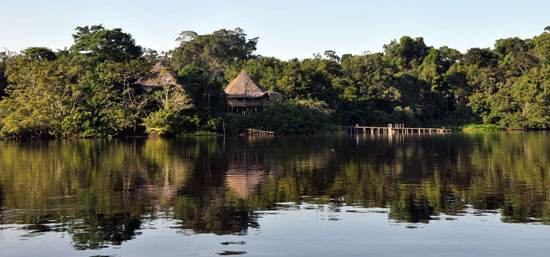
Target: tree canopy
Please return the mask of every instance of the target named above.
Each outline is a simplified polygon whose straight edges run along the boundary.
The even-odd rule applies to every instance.
[[[0,51],[0,137],[116,136],[142,134],[176,134],[201,130],[220,132],[227,126],[237,131],[247,126],[290,133],[316,133],[328,130],[331,125],[383,125],[389,123],[404,123],[410,126],[463,125],[473,123],[493,124],[501,127],[543,129],[550,129],[550,77],[550,33],[544,32],[532,38],[522,39],[515,37],[496,40],[493,48],[472,48],[464,53],[446,46],[437,48],[426,45],[423,38],[404,36],[385,45],[382,53],[347,54],[339,55],[331,49],[312,58],[284,60],[254,54],[259,38],[248,38],[242,29],[222,29],[209,34],[201,34],[191,31],[182,31],[176,40],[181,43],[174,49],[159,55],[156,51],[137,45],[133,37],[119,28],[109,29],[100,25],[77,27],[73,35],[74,43],[68,49],[54,50],[43,47],[30,47],[16,54]],[[263,114],[246,117],[232,117],[225,113],[226,105],[224,87],[244,69],[254,80],[269,90],[279,92],[283,97],[280,103]],[[145,89],[139,82],[158,75],[159,72],[168,72],[182,87],[177,89],[167,84]],[[160,62],[166,67],[161,71],[151,72],[154,65]],[[311,124],[323,124],[314,129]]]

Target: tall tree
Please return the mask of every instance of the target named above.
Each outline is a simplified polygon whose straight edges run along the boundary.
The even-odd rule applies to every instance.
[[[43,47],[31,47],[22,51],[25,57],[26,57],[32,60],[38,60],[36,61],[45,60],[51,60],[49,61],[56,59],[56,55],[51,49]]]
[[[490,67],[494,67],[497,63],[497,57],[490,49],[486,48],[482,49],[483,48],[472,48],[468,50],[464,56],[464,61],[466,65],[476,65],[481,68]]]
[[[2,123],[0,127],[0,135],[13,137],[22,136],[38,137],[51,136],[60,136],[64,134],[63,125],[64,119],[73,112],[81,97],[74,80],[76,74],[75,69],[63,62],[44,60],[37,62],[28,59],[26,55],[16,57],[16,60],[7,67],[6,74],[8,78],[7,96],[0,103],[0,109],[4,110],[0,116]]]
[[[211,34],[199,35],[191,31],[183,31],[177,39],[182,43],[174,51],[172,55],[172,65],[177,72],[187,65],[191,65],[207,69],[211,77],[221,80],[225,77],[225,73],[229,72],[232,66],[242,66],[246,60],[253,58],[253,52],[256,50],[257,38],[246,40],[246,35],[242,29],[238,28],[232,30],[228,30],[224,29],[216,31]]]
[[[423,60],[423,58],[427,55],[430,48],[426,46],[422,37],[418,37],[414,39],[408,36],[404,36],[397,42],[395,40],[384,46],[385,53],[390,62],[395,65],[401,70],[409,69],[417,66],[421,64]]]
[[[141,56],[143,52],[140,46],[136,45],[135,41],[130,34],[123,32],[120,28],[110,29],[106,29],[101,25],[78,27],[73,35],[74,43],[71,47],[70,50],[73,55],[83,54],[92,57],[93,61],[100,62],[107,60],[119,62],[135,59]]]

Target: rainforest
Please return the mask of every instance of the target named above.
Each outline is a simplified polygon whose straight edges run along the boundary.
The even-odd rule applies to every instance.
[[[179,46],[169,51],[160,52],[137,45],[133,36],[119,28],[110,29],[100,25],[77,27],[73,33],[74,42],[69,48],[54,50],[43,47],[30,47],[18,52],[0,51],[0,138],[114,137],[144,135],[170,136],[199,132],[237,134],[245,128],[265,129],[283,134],[314,134],[338,130],[338,126],[353,125],[385,125],[389,123],[405,123],[408,127],[423,126],[462,127],[473,124],[501,129],[549,129],[550,120],[550,28],[531,38],[523,39],[515,37],[496,40],[493,48],[471,48],[463,53],[445,45],[438,48],[426,45],[422,37],[403,36],[384,45],[384,52],[340,55],[331,50],[313,54],[312,58],[283,60],[255,54],[258,38],[248,38],[242,29],[222,29],[209,34],[200,35],[192,31],[182,31],[177,39]],[[280,94],[281,98],[265,111],[246,115],[233,115],[226,113],[227,103],[224,87],[245,70],[255,81],[267,89]],[[162,72],[170,74],[181,87],[166,85],[147,90],[140,82],[154,77],[152,67],[162,62]]]

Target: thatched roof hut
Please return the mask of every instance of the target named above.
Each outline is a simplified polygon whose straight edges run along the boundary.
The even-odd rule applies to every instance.
[[[175,86],[183,91],[183,85],[179,84],[176,78],[168,67],[165,67],[161,61],[154,65],[150,72],[154,75],[150,78],[144,79],[144,78],[137,80],[137,84],[142,86],[143,89],[148,92],[166,85],[171,86]]]
[[[272,100],[277,99],[281,97],[279,93],[270,91],[260,85],[251,78],[246,71],[242,71],[225,89],[225,93],[227,94],[227,98],[231,99],[234,98],[260,98],[266,96]]]
[[[228,107],[227,112],[232,113],[245,114],[251,112],[255,112],[262,111],[266,108],[272,105],[272,101],[281,98],[280,93],[269,91],[253,80],[246,71],[243,71],[224,89],[227,96]]]

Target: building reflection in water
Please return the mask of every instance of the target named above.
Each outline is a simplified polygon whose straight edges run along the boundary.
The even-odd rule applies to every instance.
[[[239,198],[245,199],[251,194],[255,192],[262,183],[268,179],[271,173],[270,168],[266,161],[266,156],[259,152],[250,152],[245,150],[241,152],[236,152],[228,154],[228,169],[226,175],[226,182],[227,186],[234,190]]]

